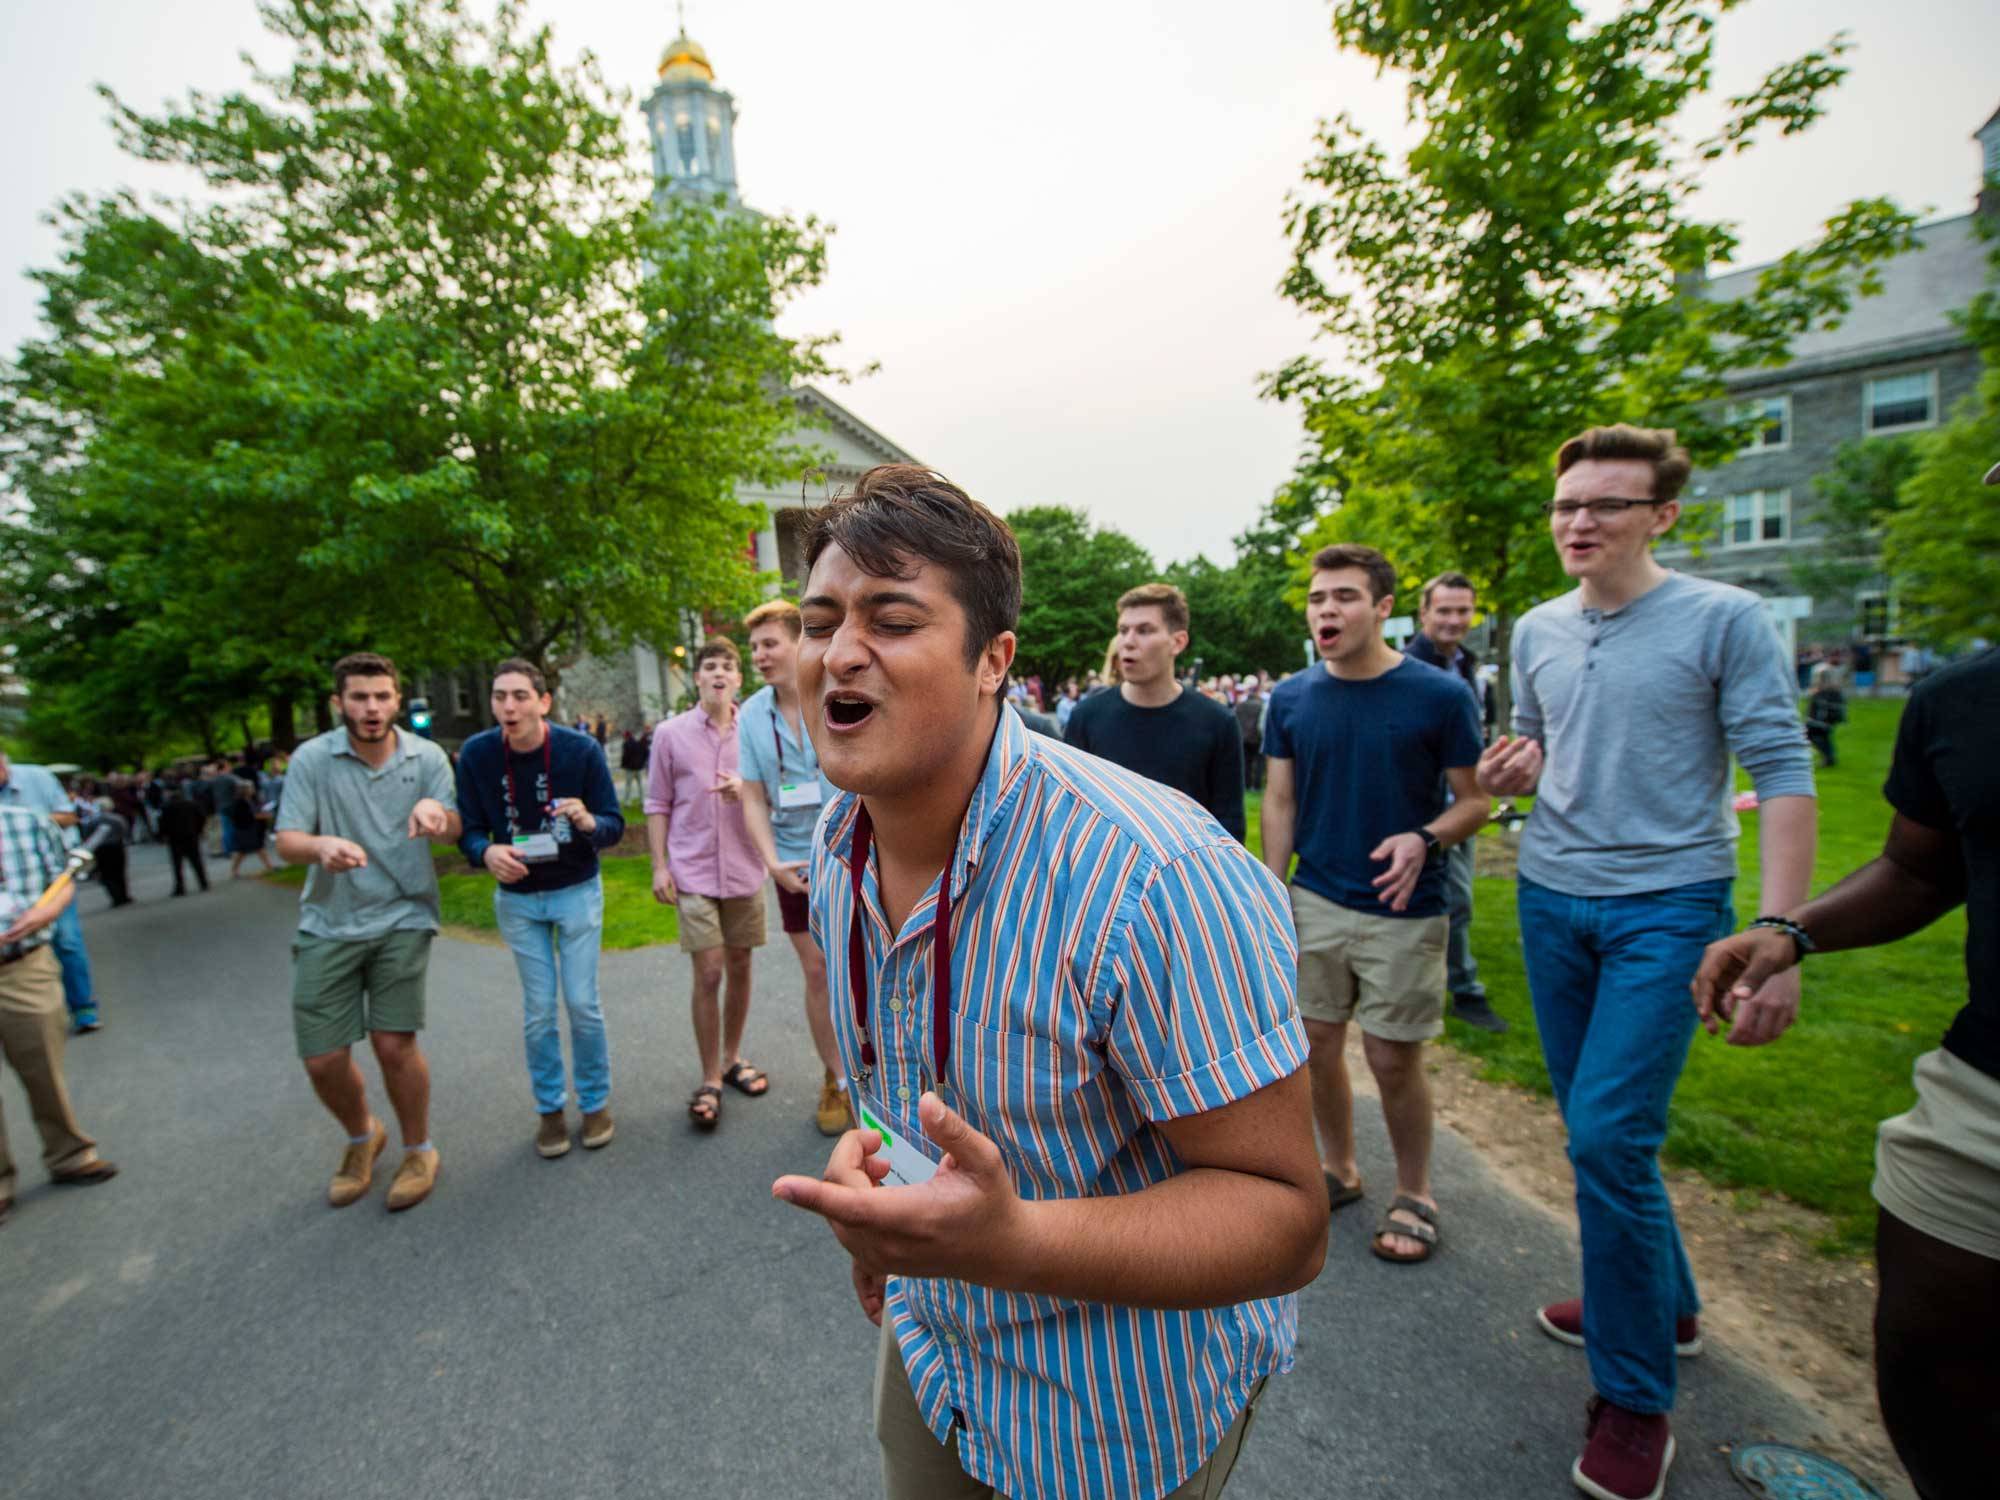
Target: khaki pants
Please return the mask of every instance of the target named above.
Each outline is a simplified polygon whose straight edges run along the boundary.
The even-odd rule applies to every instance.
[[[73,1113],[64,1080],[62,1066],[67,1021],[59,965],[46,943],[12,963],[0,964],[0,1056],[19,1076],[43,1143],[43,1162],[53,1176],[78,1170],[96,1159],[95,1142],[83,1132]],[[13,1199],[17,1173],[9,1150],[4,1115],[0,1112],[0,1202]]]
[[[882,1450],[885,1500],[1007,1500],[992,1488],[972,1478],[958,1465],[955,1433],[950,1443],[941,1445],[922,1419],[885,1311],[875,1386],[875,1414],[877,1437]],[[1223,1494],[1267,1381],[1259,1381],[1216,1449],[1191,1476],[1159,1500],[1215,1500]]]

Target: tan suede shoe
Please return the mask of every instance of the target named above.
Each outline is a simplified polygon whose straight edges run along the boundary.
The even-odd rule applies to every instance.
[[[582,1143],[586,1149],[597,1149],[609,1144],[615,1135],[615,1124],[610,1109],[606,1108],[586,1113],[583,1118]]]
[[[831,1137],[843,1134],[853,1123],[845,1091],[841,1089],[834,1075],[829,1071],[825,1075],[816,1112],[816,1125],[822,1135]]]
[[[560,1110],[541,1115],[535,1144],[538,1152],[543,1158],[552,1159],[566,1154],[570,1151],[572,1143],[568,1133],[565,1113]]]
[[[386,1131],[380,1121],[371,1119],[369,1139],[365,1142],[349,1144],[328,1189],[328,1203],[336,1208],[347,1206],[365,1196],[372,1184],[372,1176],[378,1157],[386,1146]]]
[[[415,1206],[429,1196],[436,1182],[440,1165],[439,1153],[434,1149],[428,1151],[407,1151],[387,1194],[387,1209],[396,1212]]]

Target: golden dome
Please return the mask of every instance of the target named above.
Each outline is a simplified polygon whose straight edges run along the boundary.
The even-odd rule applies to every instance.
[[[704,49],[683,32],[670,43],[662,57],[659,72],[662,81],[695,79],[713,83],[715,74]]]

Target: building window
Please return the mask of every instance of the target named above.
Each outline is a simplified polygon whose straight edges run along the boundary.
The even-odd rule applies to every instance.
[[[675,116],[676,135],[681,157],[683,174],[689,176],[697,175],[697,157],[692,118],[683,111]]]
[[[1740,547],[1764,545],[1786,541],[1789,536],[1789,491],[1752,491],[1728,496],[1724,501],[1724,520],[1722,541],[1723,547]]]
[[[1735,408],[1732,415],[1737,420],[1755,420],[1757,425],[1752,429],[1743,450],[1745,454],[1783,450],[1789,446],[1791,422],[1791,400],[1789,395],[1780,394],[1756,399],[1742,404]]]
[[[471,715],[473,708],[473,696],[468,677],[464,674],[454,674],[451,680],[453,697],[454,715],[462,719]]]
[[[1864,386],[1864,433],[1875,434],[1932,426],[1936,419],[1936,374],[1935,370],[1868,379]]]

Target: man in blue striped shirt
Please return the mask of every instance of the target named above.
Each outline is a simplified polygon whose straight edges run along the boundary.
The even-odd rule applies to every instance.
[[[1266,1380],[1292,1367],[1298,1289],[1319,1271],[1328,1213],[1312,1137],[1292,933],[1282,888],[1208,813],[1130,772],[1036,735],[1001,709],[1020,602],[1020,553],[1006,525],[942,478],[915,466],[881,466],[815,516],[797,681],[824,774],[841,791],[821,817],[809,877],[812,935],[828,959],[838,1046],[862,1128],[842,1136],[822,1178],[781,1177],[775,1196],[823,1215],[850,1255],[862,1309],[883,1327],[874,1413],[889,1499],[1157,1497],[1220,1493]]]

